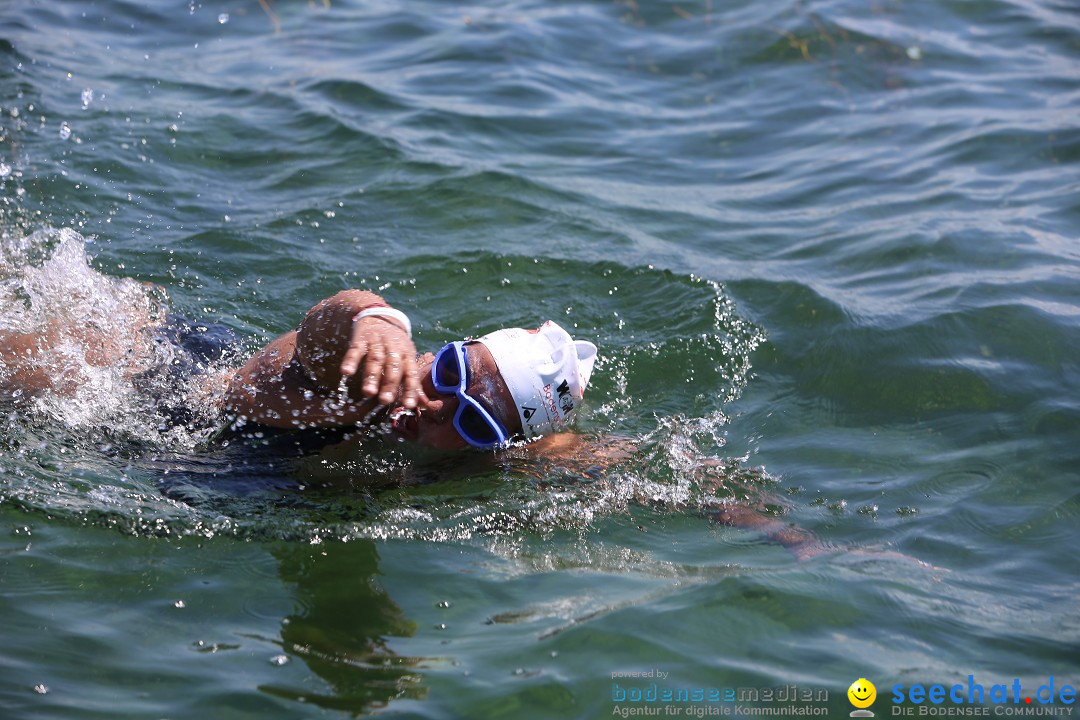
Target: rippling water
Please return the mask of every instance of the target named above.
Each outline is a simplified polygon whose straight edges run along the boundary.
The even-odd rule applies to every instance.
[[[672,687],[826,688],[830,714],[848,714],[847,686],[862,676],[878,685],[877,714],[889,713],[891,686],[963,682],[1079,685],[1080,421],[1080,14],[1069,1],[658,3],[634,2],[484,4],[330,2],[12,2],[0,14],[0,329],[30,331],[57,321],[98,324],[133,342],[124,309],[227,329],[240,341],[206,371],[221,372],[297,321],[312,303],[345,287],[373,288],[410,313],[421,350],[498,327],[555,318],[602,350],[580,431],[636,450],[602,471],[522,460],[453,463],[396,450],[337,449],[297,458],[270,442],[210,443],[216,419],[193,387],[178,390],[201,414],[173,429],[128,372],[81,367],[77,395],[4,406],[0,445],[0,702],[13,717],[343,717],[379,711],[417,717],[611,717],[613,672],[662,669]],[[796,555],[761,530],[715,523],[722,509],[760,503],[777,519],[814,534],[817,554]]]

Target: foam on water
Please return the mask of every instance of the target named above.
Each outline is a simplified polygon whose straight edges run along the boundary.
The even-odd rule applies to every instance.
[[[162,288],[131,279],[108,276],[94,269],[86,252],[87,242],[76,230],[43,228],[26,235],[11,231],[0,236],[0,326],[2,332],[35,338],[32,344],[40,350],[16,359],[10,354],[0,359],[0,384],[7,396],[30,411],[32,421],[57,426],[87,437],[137,438],[165,448],[192,447],[206,434],[207,427],[174,427],[155,409],[154,396],[154,379],[145,373],[174,362],[173,349],[154,334],[167,318],[167,298]],[[188,404],[201,409],[204,421],[210,410],[208,389],[225,368],[212,368],[210,373],[187,384]],[[23,386],[4,382],[18,372],[43,378],[44,386],[27,405]]]
[[[74,387],[74,401],[65,409],[50,396],[41,406],[63,413],[60,420],[73,427],[101,423],[110,409],[118,407],[122,372],[143,369],[148,352],[138,332],[149,323],[160,320],[161,312],[148,289],[131,280],[106,277],[90,268],[83,238],[69,228],[58,231],[47,229],[24,236],[5,234],[0,243],[0,320],[5,331],[36,336],[48,344],[48,348],[19,362],[54,379],[56,384]],[[0,380],[16,372],[15,363],[9,355],[0,371]]]

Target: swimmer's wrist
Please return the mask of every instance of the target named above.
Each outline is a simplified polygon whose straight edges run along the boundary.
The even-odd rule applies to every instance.
[[[407,335],[411,338],[411,322],[407,315],[402,312],[383,303],[368,306],[356,313],[352,320],[354,323],[362,319],[369,317],[378,317],[394,321],[404,329]]]

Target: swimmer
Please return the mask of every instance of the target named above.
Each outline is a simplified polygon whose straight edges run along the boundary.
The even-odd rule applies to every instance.
[[[396,437],[443,451],[471,447],[483,449],[504,447],[517,440],[530,440],[569,428],[583,397],[598,350],[591,342],[576,340],[551,320],[534,330],[512,328],[495,331],[476,340],[449,343],[436,354],[417,355],[408,317],[368,290],[345,290],[314,305],[297,328],[274,339],[223,381],[225,390],[218,394],[234,428],[253,425],[284,429],[363,427],[388,421]],[[10,397],[26,397],[48,391],[66,394],[73,392],[72,373],[59,362],[65,355],[56,352],[58,329],[37,335],[0,331],[0,390]],[[121,362],[117,352],[102,352],[89,329],[79,328],[66,334],[84,346],[86,364],[100,366]],[[148,319],[139,324],[140,336],[153,329]],[[142,369],[132,360],[132,376]]]
[[[417,354],[407,316],[370,291],[345,290],[313,306],[296,329],[279,336],[221,381],[224,385],[216,395],[233,427],[245,430],[263,427],[283,429],[364,428],[389,425],[392,438],[442,450],[473,448],[487,450],[529,444],[510,450],[511,459],[545,458],[592,483],[603,468],[635,456],[634,442],[612,437],[592,439],[564,431],[572,424],[590,378],[598,349],[590,342],[575,339],[551,320],[534,330],[514,328],[497,330],[472,341],[451,342],[435,353]],[[120,352],[117,341],[102,344],[87,327],[52,329],[39,335],[0,331],[0,393],[10,398],[45,392],[72,393],[74,373],[57,361],[59,338],[83,344],[85,364],[102,367],[120,363],[128,376],[137,377],[144,367],[132,361],[138,351]],[[809,533],[770,516],[760,498],[757,502],[702,506],[701,510],[712,522],[752,528],[790,549],[799,558],[811,557],[824,549]],[[704,465],[696,470],[703,486],[725,484],[724,471]],[[151,314],[133,323],[141,337],[160,329],[162,316]],[[634,498],[641,505],[664,504],[653,497]]]

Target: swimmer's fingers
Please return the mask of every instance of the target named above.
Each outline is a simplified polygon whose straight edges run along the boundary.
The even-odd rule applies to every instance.
[[[381,341],[373,341],[369,343],[369,348],[365,358],[362,382],[362,391],[366,397],[374,397],[379,391],[379,385],[383,375],[383,366],[386,359],[386,350]]]
[[[404,378],[402,390],[402,404],[407,408],[412,409],[418,406],[426,407],[429,401],[423,389],[420,372],[416,359],[415,352],[411,355],[405,356],[404,367]]]
[[[382,382],[379,397],[380,404],[387,405],[395,401],[402,392],[402,381],[404,369],[404,359],[401,353],[395,349],[396,345],[392,345],[386,352],[382,370]]]
[[[362,334],[358,333],[355,326],[350,343],[342,360],[340,368],[342,375],[346,377],[350,377],[356,373],[360,363],[364,358],[368,351],[368,341]]]
[[[420,385],[420,376],[416,361],[416,347],[407,333],[395,324],[384,323],[383,336],[385,343],[386,353],[383,365],[382,386],[380,392],[380,402],[385,405],[398,400],[407,409],[414,409],[419,404],[427,405],[427,398]]]

